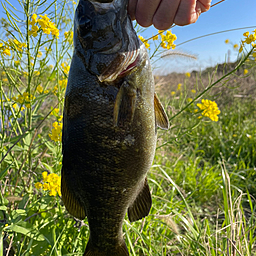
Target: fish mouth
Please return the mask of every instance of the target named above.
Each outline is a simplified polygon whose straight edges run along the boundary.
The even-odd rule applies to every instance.
[[[99,81],[102,82],[111,82],[117,79],[118,77],[122,77],[132,70],[136,67],[139,61],[139,53],[140,51],[141,50],[137,49],[135,50],[123,53],[118,53],[117,57],[111,62],[101,75],[98,76]]]

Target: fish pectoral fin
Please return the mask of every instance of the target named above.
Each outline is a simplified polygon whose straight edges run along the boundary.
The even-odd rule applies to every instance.
[[[142,189],[133,203],[128,209],[128,217],[131,223],[132,222],[136,221],[148,215],[150,211],[152,203],[151,195],[147,181],[147,180],[146,178],[145,181],[144,185]]]
[[[62,200],[68,212],[73,216],[81,220],[83,220],[86,216],[84,208],[78,201],[74,196],[70,190],[68,188],[65,177],[63,169],[62,168],[61,183],[61,188]]]
[[[124,82],[121,86],[118,92],[115,100],[113,116],[114,126],[123,126],[132,123],[134,115],[136,104],[136,100],[137,96],[136,89],[131,87],[127,82]]]
[[[86,247],[86,248],[85,252],[83,256],[129,256],[129,253],[126,245],[123,239],[122,241],[121,241],[114,246],[110,248],[107,248],[103,251],[92,244],[91,239],[89,239],[89,241]]]
[[[157,126],[163,129],[169,129],[169,122],[168,117],[160,101],[155,92],[154,97],[154,107],[156,123]]]

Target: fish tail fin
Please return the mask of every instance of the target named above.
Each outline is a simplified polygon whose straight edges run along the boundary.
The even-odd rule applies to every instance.
[[[86,248],[85,252],[83,256],[129,256],[129,253],[126,245],[124,241],[123,239],[121,242],[120,242],[114,247],[110,249],[104,250],[102,248],[98,248],[92,243],[90,239],[89,240],[89,241],[86,247]]]

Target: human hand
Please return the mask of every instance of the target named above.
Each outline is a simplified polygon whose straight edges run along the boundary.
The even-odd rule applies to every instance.
[[[173,23],[181,26],[190,24],[196,22],[199,17],[201,13],[205,12],[210,9],[211,0],[129,0],[128,11],[132,19],[137,21],[142,27],[147,27],[153,24],[157,29],[161,30],[165,30],[171,27]]]

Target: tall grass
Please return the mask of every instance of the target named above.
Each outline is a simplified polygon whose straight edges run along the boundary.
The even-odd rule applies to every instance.
[[[256,255],[255,246],[255,178],[256,151],[255,104],[255,60],[253,47],[245,48],[239,55],[237,63],[224,65],[198,73],[175,75],[156,78],[156,88],[170,118],[171,130],[158,132],[158,143],[154,163],[148,175],[149,184],[152,192],[153,204],[150,214],[147,218],[132,224],[126,219],[123,227],[125,240],[131,255],[233,255]],[[50,1],[17,1],[18,8],[8,1],[3,0],[2,5],[7,17],[1,21],[0,62],[0,193],[0,255],[83,255],[89,235],[87,220],[78,221],[68,214],[58,194],[59,184],[45,175],[53,173],[60,175],[62,157],[61,152],[61,123],[63,107],[63,101],[72,48],[71,36],[73,15],[75,4],[68,0]],[[52,34],[46,34],[41,26],[34,37],[30,32],[33,26],[32,16],[35,12],[38,17],[46,14],[59,30],[59,38]],[[201,117],[202,113],[196,105],[203,99],[216,100],[221,111],[218,122],[214,122],[206,117]],[[160,52],[160,42],[173,43],[174,35],[165,33],[166,37],[154,41],[157,50],[153,54]]]

